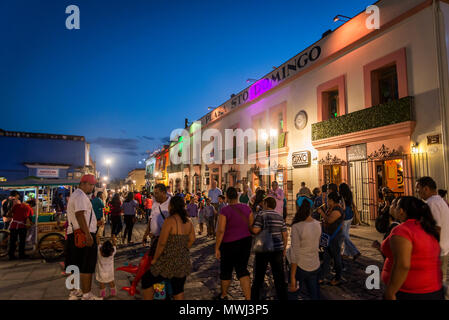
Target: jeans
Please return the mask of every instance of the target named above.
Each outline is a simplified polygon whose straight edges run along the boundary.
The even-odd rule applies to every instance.
[[[296,272],[296,278],[299,282],[300,289],[304,284],[309,294],[311,300],[320,300],[320,288],[318,283],[319,273],[320,269],[318,268],[317,270],[309,272],[301,269],[302,268],[297,267]]]
[[[123,235],[123,239],[125,239],[127,235],[128,237],[128,243],[131,242],[132,234],[133,230],[134,222],[133,220],[135,216],[133,215],[124,215],[125,230]]]
[[[18,229],[11,229],[10,232],[10,240],[9,257],[15,257],[16,245],[17,240],[19,240],[19,258],[25,256],[25,244],[27,232],[27,228],[22,228]]]
[[[207,234],[210,235],[214,235],[215,233],[214,217],[212,216],[210,217],[206,217],[207,229]]]
[[[193,225],[193,226],[194,234],[196,229],[196,228],[198,224],[198,217],[190,217],[191,221]]]
[[[148,225],[149,221],[149,218],[151,214],[152,209],[146,209],[146,222]]]
[[[332,258],[336,274],[335,276],[335,280],[340,280],[341,278],[342,269],[341,248],[342,244],[344,240],[344,236],[342,231],[339,231],[335,238],[331,240],[329,246],[325,248],[323,256],[323,262],[322,267],[320,273],[320,279],[324,279],[329,274],[330,270],[330,262]]]
[[[122,225],[121,216],[111,216],[112,227],[111,228],[111,236],[113,235],[117,236],[121,231],[122,229]]]
[[[360,253],[359,251],[350,239],[350,233],[349,235],[350,228],[352,221],[352,219],[348,220],[345,220],[343,224],[344,244],[344,255],[349,256],[354,256]]]
[[[253,282],[251,290],[251,300],[259,300],[260,294],[260,290],[262,289],[265,276],[267,269],[268,263],[270,263],[271,268],[275,285],[276,293],[278,300],[287,300],[288,296],[287,289],[287,285],[285,281],[283,251],[274,251],[276,252],[260,253],[256,253],[255,258],[255,273]]]

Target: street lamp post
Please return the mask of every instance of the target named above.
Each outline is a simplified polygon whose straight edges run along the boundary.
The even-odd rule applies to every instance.
[[[107,171],[107,175],[109,178],[110,172],[109,172],[111,161],[111,159],[106,159]]]
[[[268,149],[268,163],[269,171],[268,188],[272,187],[271,186],[271,140],[273,140],[277,137],[278,133],[276,129],[270,129],[270,137],[267,149]]]

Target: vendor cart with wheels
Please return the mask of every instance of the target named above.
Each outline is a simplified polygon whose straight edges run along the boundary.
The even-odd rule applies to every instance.
[[[63,256],[66,238],[66,217],[61,217],[51,210],[53,190],[51,189],[64,187],[68,188],[71,195],[74,186],[80,185],[78,180],[45,179],[47,180],[32,179],[34,180],[26,180],[6,182],[0,182],[0,189],[9,190],[16,190],[23,193],[25,197],[34,191],[36,201],[36,205],[33,209],[35,213],[31,219],[32,223],[31,227],[29,227],[27,237],[26,250],[32,250],[33,254],[38,254],[47,261],[53,261]],[[8,255],[9,247],[9,230],[0,228],[0,257]]]

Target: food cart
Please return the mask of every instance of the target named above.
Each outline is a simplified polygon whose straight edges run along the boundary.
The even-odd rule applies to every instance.
[[[34,253],[38,253],[46,260],[53,260],[59,258],[64,254],[65,237],[65,230],[64,226],[66,219],[63,217],[56,221],[56,212],[52,212],[53,197],[55,189],[63,186],[68,188],[71,196],[74,186],[79,186],[80,180],[48,179],[29,179],[6,182],[0,182],[0,189],[7,190],[16,190],[24,193],[24,202],[28,198],[33,198],[32,193],[34,191],[36,206],[33,208],[34,212],[32,219],[33,225],[29,230],[29,235],[27,235],[28,244],[32,244],[32,249]],[[9,230],[0,230],[0,256],[7,256],[9,247]]]

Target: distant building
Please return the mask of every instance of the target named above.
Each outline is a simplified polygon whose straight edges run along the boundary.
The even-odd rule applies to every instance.
[[[145,178],[145,169],[134,169],[128,173],[128,175],[125,181],[126,181],[129,186],[130,184],[130,191],[140,191],[144,187],[146,183]]]
[[[23,179],[30,177],[64,179],[74,179],[79,178],[86,173],[96,174],[95,164],[90,157],[90,145],[83,136],[63,135],[57,134],[35,133],[8,131],[0,129],[0,148],[1,152],[0,167],[0,180],[4,180],[9,181]]]

